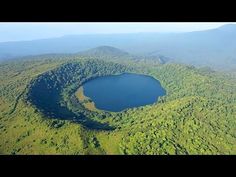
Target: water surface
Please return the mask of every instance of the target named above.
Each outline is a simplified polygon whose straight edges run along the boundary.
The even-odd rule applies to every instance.
[[[127,73],[123,73],[125,74],[100,77],[87,82],[83,85],[84,91],[84,95],[92,99],[95,104],[96,108],[107,111],[118,112],[128,108],[132,108],[146,105],[155,103],[159,97],[165,95],[165,89],[161,86],[160,82],[152,77],[144,75]]]

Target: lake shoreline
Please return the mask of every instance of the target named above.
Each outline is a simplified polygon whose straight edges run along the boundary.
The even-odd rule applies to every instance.
[[[91,111],[96,111],[96,112],[100,111],[96,108],[94,101],[93,103],[92,99],[84,95],[83,86],[80,86],[76,92],[76,94],[75,92],[76,97],[83,106],[87,109]]]

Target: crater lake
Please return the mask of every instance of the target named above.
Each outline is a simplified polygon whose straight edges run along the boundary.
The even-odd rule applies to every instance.
[[[96,108],[101,110],[115,112],[119,112],[129,108],[139,107],[142,106],[152,104],[158,101],[158,98],[165,95],[166,93],[165,89],[161,85],[159,81],[150,76],[145,75],[128,73],[123,73],[125,74],[106,76],[96,78],[87,82],[83,84],[84,94],[85,96],[90,98],[95,104]]]

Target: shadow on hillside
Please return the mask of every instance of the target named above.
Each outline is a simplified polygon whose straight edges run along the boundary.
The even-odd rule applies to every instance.
[[[46,117],[58,119],[63,120],[70,120],[74,122],[79,123],[85,127],[92,130],[105,130],[107,131],[115,129],[107,124],[103,124],[96,121],[90,119],[81,113],[76,114],[68,109],[67,107],[60,105],[60,90],[56,90],[54,89],[50,90],[46,88],[45,89],[43,84],[38,83],[29,89],[27,100],[37,107],[38,110],[43,113]]]

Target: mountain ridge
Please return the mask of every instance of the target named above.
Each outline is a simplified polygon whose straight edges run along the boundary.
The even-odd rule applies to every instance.
[[[128,56],[129,54],[129,53],[115,47],[109,46],[103,45],[105,46],[99,46],[95,48],[94,48],[84,51],[77,53],[78,54],[88,56],[109,56],[114,57],[119,56],[117,57],[124,56]]]
[[[0,43],[0,61],[20,56],[33,55],[52,53],[71,53],[75,54],[101,46],[111,46],[126,51],[132,55],[148,56],[162,55],[166,57],[175,59],[175,62],[180,63],[192,64],[196,66],[210,66],[219,69],[232,69],[236,68],[236,24],[227,24],[229,25],[224,25],[218,28],[208,30],[182,33],[145,33],[115,34],[117,35],[109,34],[76,35],[64,37],[30,41],[18,42]]]

